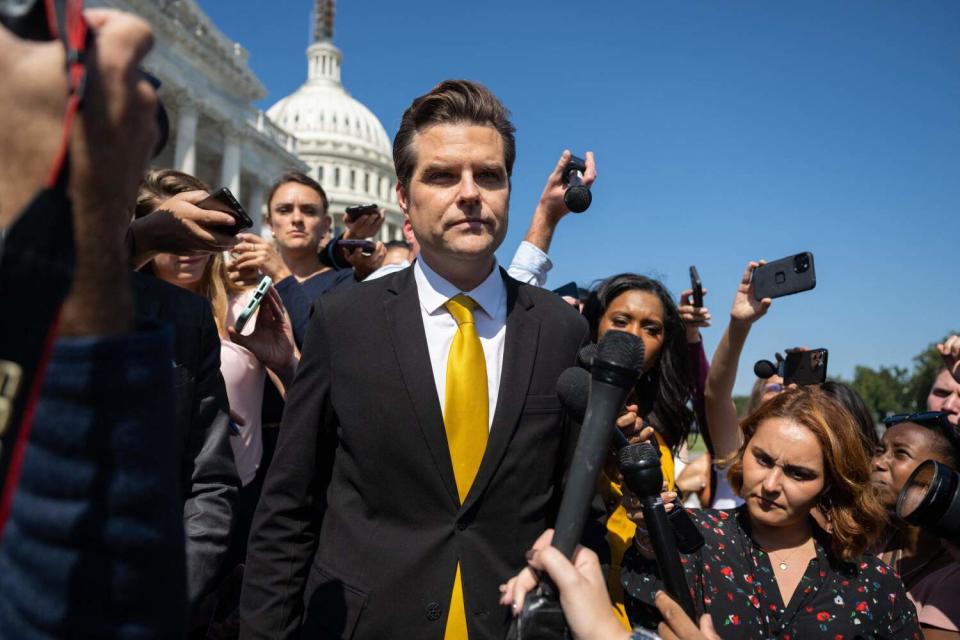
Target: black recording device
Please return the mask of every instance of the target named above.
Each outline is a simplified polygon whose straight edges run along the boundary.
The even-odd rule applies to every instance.
[[[659,452],[651,442],[642,442],[625,447],[619,451],[620,470],[625,484],[639,498],[644,520],[666,590],[682,607],[691,619],[696,619],[694,606],[681,563],[676,539],[661,498],[661,493],[663,482]]]
[[[960,546],[960,474],[955,470],[935,460],[927,460],[919,465],[911,475],[901,491],[897,504],[897,513],[900,518],[912,525],[921,526],[954,544]]]
[[[692,265],[689,268],[689,272],[692,292],[693,306],[698,309],[703,307],[704,296],[703,291],[702,282],[696,267]]]
[[[634,335],[619,331],[608,331],[599,342],[590,375],[589,396],[582,426],[569,471],[556,522],[552,545],[570,559],[582,534],[599,475],[621,407],[642,372],[644,352],[643,342]],[[518,640],[529,640],[533,638],[565,638],[569,636],[555,587],[545,578],[534,592],[528,594],[521,613],[513,622],[507,637]]]
[[[50,2],[43,0],[0,0],[0,23],[21,39],[40,41],[48,41],[58,39],[51,31],[48,15],[48,5],[66,5],[65,0],[54,0]],[[166,145],[169,135],[169,118],[163,105],[158,99],[157,111],[158,140],[154,150],[154,157],[158,156]],[[140,74],[157,90],[161,84],[158,78],[141,69]],[[53,23],[58,23],[60,32],[65,31],[65,11],[58,11]]]
[[[822,384],[826,381],[827,375],[828,351],[822,348],[803,351],[789,351],[785,359],[779,358],[776,364],[767,360],[761,360],[755,363],[754,372],[758,378],[765,379],[778,375],[784,379],[784,387],[793,384],[804,386]]]
[[[366,214],[375,213],[379,210],[378,205],[374,204],[365,204],[363,205],[358,205],[347,207],[345,210],[346,220],[352,223],[356,221],[361,216]]]
[[[373,241],[358,239],[344,239],[342,238],[337,241],[337,245],[342,248],[353,249],[359,248],[363,254],[368,255],[373,253],[376,249],[376,245]]]
[[[592,194],[590,188],[583,183],[583,175],[586,171],[586,164],[584,160],[575,156],[571,156],[562,172],[562,181],[567,188],[564,194],[564,203],[571,212],[580,213],[588,209],[592,201]]]

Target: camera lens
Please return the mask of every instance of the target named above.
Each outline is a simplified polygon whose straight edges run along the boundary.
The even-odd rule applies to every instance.
[[[796,273],[803,273],[809,269],[810,265],[810,261],[806,253],[794,256],[794,269]]]

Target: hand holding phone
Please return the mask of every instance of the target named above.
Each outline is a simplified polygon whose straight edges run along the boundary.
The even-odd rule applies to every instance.
[[[370,240],[348,239],[340,238],[337,242],[338,246],[350,250],[358,248],[366,255],[372,254],[376,249],[376,244]]]
[[[196,206],[202,209],[220,211],[229,215],[234,219],[234,223],[233,227],[226,227],[225,232],[235,235],[242,230],[253,227],[253,222],[244,209],[226,186],[213,193],[208,197],[197,204]]]
[[[347,207],[345,211],[346,221],[351,223],[356,222],[360,216],[378,212],[379,208],[376,204],[365,204],[363,205],[358,205]]]

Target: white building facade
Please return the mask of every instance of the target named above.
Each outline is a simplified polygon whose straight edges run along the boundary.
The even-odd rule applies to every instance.
[[[398,206],[395,190],[396,179],[392,157],[392,143],[379,119],[364,105],[349,95],[341,81],[342,52],[332,43],[335,7],[335,0],[315,0],[314,15],[314,41],[307,50],[308,68],[307,80],[297,91],[273,105],[267,112],[271,120],[296,138],[296,153],[309,167],[309,174],[319,181],[328,195],[336,229],[342,229],[342,212],[349,206],[374,203],[386,210],[386,218],[379,240],[402,239],[402,214]]]
[[[155,35],[155,46],[143,66],[163,83],[159,93],[170,119],[170,137],[164,152],[152,162],[155,167],[177,169],[196,176],[214,189],[224,186],[230,189],[254,219],[257,232],[261,227],[267,191],[276,178],[288,171],[310,171],[311,167],[297,156],[297,139],[272,122],[265,113],[253,107],[252,103],[265,97],[266,89],[247,65],[248,52],[219,31],[195,0],[92,0],[89,5],[107,6],[135,13],[150,23]]]

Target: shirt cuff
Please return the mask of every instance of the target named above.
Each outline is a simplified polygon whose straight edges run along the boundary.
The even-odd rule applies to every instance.
[[[541,287],[545,285],[547,278],[547,273],[554,267],[548,255],[538,247],[527,241],[521,241],[508,270],[509,275],[519,281]]]

